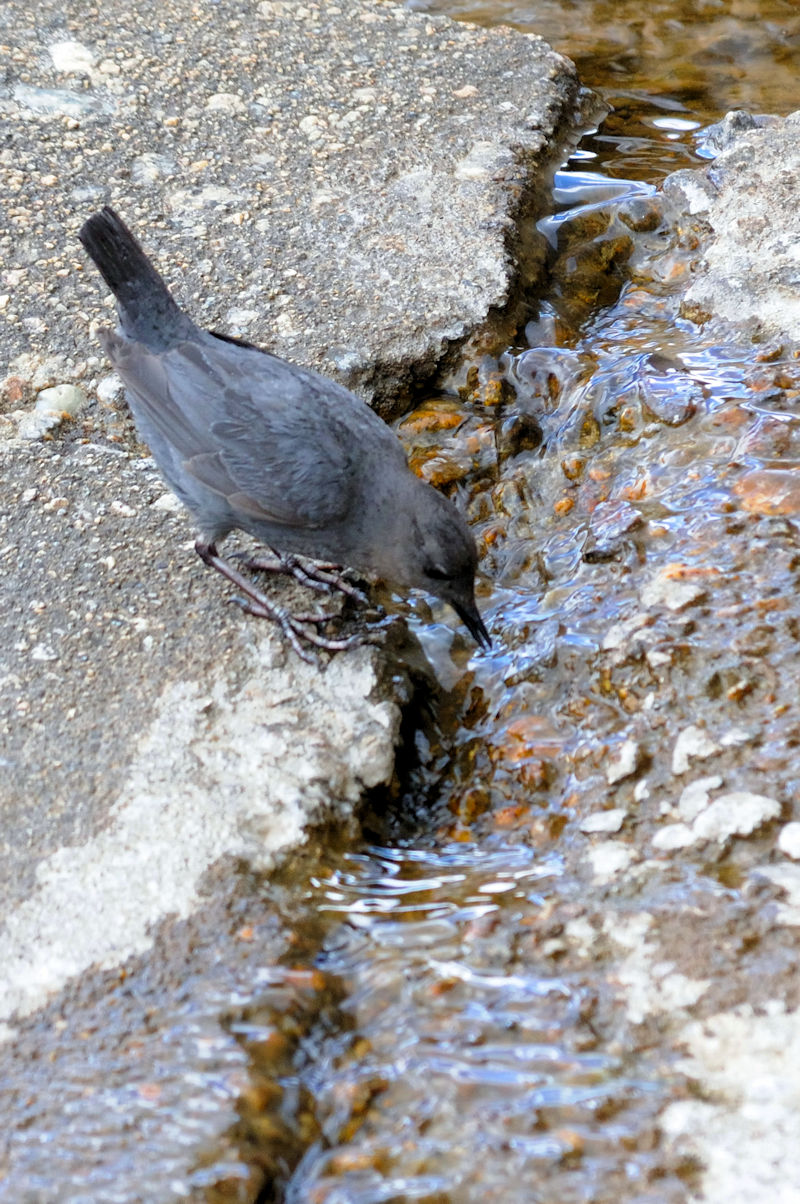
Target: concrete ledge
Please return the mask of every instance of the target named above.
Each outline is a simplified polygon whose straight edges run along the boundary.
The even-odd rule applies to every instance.
[[[27,443],[0,450],[0,537],[5,651],[0,730],[3,760],[0,806],[3,822],[0,953],[5,967],[0,992],[0,1018],[29,1011],[89,966],[112,967],[150,946],[152,928],[166,916],[185,918],[198,904],[198,882],[224,856],[238,857],[263,870],[305,840],[310,827],[335,818],[346,824],[365,791],[391,779],[402,706],[412,695],[408,670],[395,663],[391,634],[383,648],[361,647],[333,657],[323,671],[287,650],[276,632],[225,604],[230,591],[192,552],[185,516],[158,507],[164,491],[150,463],[99,446]]]
[[[12,14],[5,38],[14,45],[14,68],[0,98],[7,147],[0,159],[0,193],[13,199],[0,241],[9,329],[2,342],[7,361],[33,347],[64,351],[79,369],[95,349],[88,323],[102,314],[106,291],[75,242],[77,229],[89,212],[110,200],[141,237],[197,321],[260,343],[281,354],[333,374],[397,413],[412,386],[434,373],[444,354],[506,303],[517,279],[521,216],[531,212],[546,168],[575,135],[581,93],[573,65],[537,38],[504,28],[487,30],[364,0],[349,4],[227,1],[223,9],[181,1],[133,10],[115,0],[104,8],[102,25],[82,23],[80,5],[65,26],[63,5],[47,0],[37,7],[37,41],[22,14]]]

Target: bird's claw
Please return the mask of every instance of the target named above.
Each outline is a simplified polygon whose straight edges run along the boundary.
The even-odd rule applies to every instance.
[[[254,572],[284,573],[292,575],[303,586],[321,592],[338,591],[360,603],[365,603],[369,600],[363,592],[346,579],[339,565],[328,562],[302,561],[295,555],[283,555],[276,553],[274,561],[250,556],[246,553],[236,553],[235,558],[241,561],[243,567]]]
[[[347,637],[335,638],[324,636],[313,630],[313,626],[321,624],[336,616],[325,614],[311,614],[293,615],[284,608],[270,602],[262,596],[258,598],[236,596],[231,600],[247,613],[256,617],[269,619],[278,623],[284,635],[300,658],[310,664],[319,664],[319,660],[315,653],[304,646],[304,643],[328,651],[343,651],[361,644],[366,641],[360,636],[356,635]]]
[[[309,613],[293,615],[285,608],[267,598],[245,575],[219,555],[214,544],[198,540],[195,546],[198,553],[205,563],[218,571],[241,591],[244,597],[235,596],[232,600],[246,612],[256,617],[269,619],[278,623],[286,638],[300,658],[311,664],[319,664],[318,660],[305,644],[329,651],[342,651],[365,642],[360,635],[336,638],[324,636],[313,629],[335,617],[327,613]]]

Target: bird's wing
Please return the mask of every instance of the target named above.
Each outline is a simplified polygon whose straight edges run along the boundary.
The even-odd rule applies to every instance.
[[[186,472],[255,520],[289,526],[322,527],[343,520],[353,502],[359,463],[364,468],[362,447],[378,438],[377,422],[390,447],[397,442],[368,406],[338,385],[262,352],[225,342],[181,344],[160,355],[117,335],[107,335],[103,342],[132,395],[136,415],[142,414],[145,438],[148,427],[158,432],[180,459]]]
[[[278,413],[268,411],[237,394],[235,416],[218,420],[211,425],[211,437],[221,450],[191,457],[184,462],[188,471],[209,488],[225,497],[232,508],[256,520],[300,527],[324,527],[345,518],[353,498],[354,470],[352,447],[337,425],[326,422],[317,410],[312,416],[282,407]]]

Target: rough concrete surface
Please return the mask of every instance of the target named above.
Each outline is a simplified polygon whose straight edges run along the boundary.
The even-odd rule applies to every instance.
[[[101,316],[105,290],[74,239],[83,218],[110,200],[141,236],[197,321],[260,343],[287,357],[331,372],[396,410],[414,383],[431,375],[449,346],[471,334],[513,292],[523,238],[517,218],[535,213],[536,182],[573,135],[580,92],[573,66],[539,39],[506,29],[484,30],[410,12],[386,3],[312,4],[233,1],[199,6],[184,0],[153,6],[59,4],[49,0],[31,7],[14,0],[0,12],[0,37],[9,45],[9,68],[0,99],[6,139],[0,157],[0,193],[7,206],[0,244],[8,358],[35,347],[58,348],[83,362],[90,318]]]
[[[225,603],[231,592],[194,555],[186,515],[170,504],[151,462],[108,444],[85,442],[74,431],[49,442],[12,440],[0,448],[0,603],[4,617],[0,754],[0,913],[0,1077],[7,1084],[0,1147],[0,1200],[26,1201],[184,1199],[205,1146],[217,1150],[216,1179],[224,1174],[226,1133],[236,1121],[236,1101],[247,1084],[247,1057],[223,1020],[233,1000],[264,996],[272,966],[292,937],[275,914],[276,896],[257,901],[238,881],[274,865],[328,824],[345,833],[365,792],[391,779],[402,711],[412,697],[413,644],[402,648],[404,624],[390,625],[382,647],[363,646],[332,657],[323,670],[298,660],[272,629]],[[106,1069],[87,1097],[87,1068],[97,1057]],[[258,913],[264,934],[240,938],[239,927],[249,932]],[[239,891],[246,901],[238,909],[227,903]]]
[[[345,819],[366,790],[391,779],[402,704],[411,696],[404,673],[387,671],[386,652],[366,646],[332,657],[324,672],[289,653],[271,626],[252,621],[228,605],[222,579],[204,569],[192,550],[185,515],[157,507],[164,492],[149,460],[131,460],[117,449],[77,442],[13,445],[2,452],[2,609],[5,616],[2,730],[2,906],[0,1016],[27,1012],[89,965],[114,966],[153,943],[150,928],[165,916],[186,917],[198,903],[198,885],[205,871],[223,856],[237,856],[263,869],[303,839],[309,826],[337,815]]]
[[[795,169],[800,113],[783,118],[732,112],[708,134],[708,148],[716,156],[704,171],[688,170],[676,172],[665,180],[662,191],[679,224],[702,223],[700,252],[683,308],[687,316],[699,321],[717,317],[754,339],[778,337],[800,342],[800,224]]]
[[[2,1077],[12,1085],[0,1148],[0,1200],[169,1200],[204,1191],[201,1151],[231,1123],[237,1095],[246,1085],[239,1045],[220,1019],[230,1000],[266,990],[264,974],[291,940],[266,901],[260,928],[219,916],[243,867],[270,868],[320,824],[346,825],[360,797],[392,775],[401,715],[413,692],[402,633],[392,628],[384,645],[335,656],[323,672],[300,663],[267,628],[224,603],[231,591],[193,555],[190,526],[132,443],[116,380],[101,359],[90,326],[111,319],[110,298],[75,239],[86,214],[111,201],[140,235],[197,321],[333,373],[390,411],[515,293],[526,242],[520,220],[533,215],[545,171],[573,136],[581,94],[573,66],[535,37],[463,26],[382,4],[245,3],[145,5],[11,2],[0,8],[2,54],[0,176],[0,548],[3,627],[0,812]],[[85,1060],[98,1056],[109,1073],[106,1085],[85,1086]]]

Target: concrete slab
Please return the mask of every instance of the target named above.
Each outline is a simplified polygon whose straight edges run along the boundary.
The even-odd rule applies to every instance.
[[[74,240],[83,218],[102,203],[112,202],[140,235],[197,320],[334,374],[396,413],[417,382],[431,376],[447,352],[507,303],[519,279],[519,251],[531,240],[519,219],[536,215],[545,171],[573,137],[582,97],[574,67],[539,38],[503,28],[487,30],[364,0],[349,4],[228,0],[223,8],[180,0],[129,7],[115,0],[90,20],[84,5],[42,0],[32,30],[26,5],[11,0],[0,18],[0,34],[11,46],[12,71],[0,99],[6,139],[0,157],[0,192],[10,204],[0,239],[8,360],[32,348],[62,349],[80,364],[93,346],[87,324],[103,312],[106,291]]]
[[[408,672],[393,663],[391,648],[361,647],[332,657],[323,671],[289,652],[271,625],[254,621],[226,603],[230,590],[192,552],[186,517],[152,505],[165,493],[151,463],[114,449],[77,441],[59,444],[29,443],[0,450],[0,539],[4,658],[0,717],[2,830],[0,887],[2,977],[0,1019],[29,1012],[89,966],[111,967],[151,947],[153,927],[166,916],[185,917],[199,904],[199,884],[208,868],[227,855],[266,870],[306,838],[309,828],[336,817],[345,825],[365,791],[391,779],[402,706],[411,696]]]

